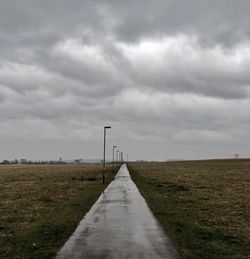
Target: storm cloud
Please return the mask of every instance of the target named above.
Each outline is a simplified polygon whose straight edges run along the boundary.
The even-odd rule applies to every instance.
[[[108,1],[66,0],[43,1],[33,0],[0,0],[0,107],[1,111],[0,130],[1,149],[0,160],[26,157],[32,159],[78,158],[94,158],[102,156],[102,137],[104,125],[111,125],[112,129],[108,132],[108,154],[110,158],[112,144],[116,145],[133,159],[147,159],[152,160],[229,157],[238,152],[243,157],[249,156],[250,126],[249,112],[250,108],[250,3],[246,0],[189,1],[171,0]]]

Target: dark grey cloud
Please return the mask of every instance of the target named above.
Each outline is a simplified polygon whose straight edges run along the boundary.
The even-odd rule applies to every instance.
[[[114,16],[117,24],[116,31],[117,35],[125,41],[135,41],[139,40],[143,37],[160,37],[165,35],[192,34],[198,35],[199,39],[206,45],[217,44],[229,45],[249,39],[250,33],[249,24],[250,20],[249,16],[250,4],[248,0],[241,0],[236,2],[233,0],[220,0],[204,1],[194,0],[188,1],[178,0],[174,1],[156,0],[157,1],[144,0],[135,2],[130,0],[125,2],[119,1],[108,1],[106,7],[110,14]]]
[[[0,0],[0,140],[2,144],[0,159],[25,156],[29,158],[72,157],[100,157],[102,150],[102,127],[106,124],[111,124],[108,147],[115,143],[133,158],[159,159],[174,158],[190,158],[230,156],[234,153],[250,156],[246,143],[250,140],[250,123],[248,113],[250,109],[250,58],[249,1],[200,1],[196,0],[186,1],[175,0],[107,1],[57,0],[53,1],[15,0]]]

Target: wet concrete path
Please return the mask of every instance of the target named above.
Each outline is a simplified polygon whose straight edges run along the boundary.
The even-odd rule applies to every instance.
[[[57,259],[103,258],[118,258],[116,259],[125,258],[148,258],[152,259],[157,258],[164,258],[168,259],[180,258],[173,244],[161,228],[149,209],[144,199],[139,192],[135,184],[131,179],[128,171],[126,165],[122,165],[114,180],[107,188],[80,223],[75,231],[59,252],[57,253]]]

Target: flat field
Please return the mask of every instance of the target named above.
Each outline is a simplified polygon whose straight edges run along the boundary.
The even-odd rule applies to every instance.
[[[0,258],[52,258],[74,230],[81,219],[96,200],[105,187],[102,183],[102,170],[101,165],[0,165]],[[107,167],[107,183],[113,179],[110,167]]]
[[[223,259],[250,258],[250,160],[246,159],[240,159],[236,160],[217,160],[155,163],[131,163],[129,169],[132,177],[155,215],[177,245],[185,258],[210,259],[216,258]]]

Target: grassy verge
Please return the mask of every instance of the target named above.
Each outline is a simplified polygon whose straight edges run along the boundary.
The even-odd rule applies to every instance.
[[[172,238],[178,245],[184,257],[188,258],[207,259],[217,258],[224,259],[250,258],[250,160],[213,160],[209,161],[194,161],[178,162],[156,163],[138,163],[130,164],[129,169],[132,177],[154,213]]]
[[[9,166],[0,166],[0,258],[52,258],[74,230],[81,219],[96,200],[105,187],[102,183],[101,178],[101,165],[43,165]],[[107,169],[107,184],[114,178],[109,167]]]

